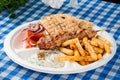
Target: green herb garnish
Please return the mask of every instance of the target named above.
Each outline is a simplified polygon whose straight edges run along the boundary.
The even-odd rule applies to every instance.
[[[26,0],[0,0],[0,11],[1,13],[3,9],[6,9],[10,14],[10,18],[15,18],[16,16],[17,15],[13,12],[16,10],[21,6],[23,6],[23,8],[26,4]]]

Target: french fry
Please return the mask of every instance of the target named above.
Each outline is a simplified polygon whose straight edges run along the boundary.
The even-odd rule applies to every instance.
[[[110,53],[111,53],[111,48],[110,50],[111,43],[106,39],[100,36],[97,36],[98,39],[104,42],[103,46],[104,45],[105,52]]]
[[[84,39],[83,37],[83,42],[85,46],[85,47],[90,54],[91,57],[95,60],[97,60],[97,56],[93,48],[88,41],[88,38],[86,36]]]
[[[73,54],[73,50],[66,48],[60,47],[59,50],[67,55],[72,56]]]
[[[105,49],[106,53],[111,53],[111,50],[109,45],[108,44],[104,44]]]
[[[70,44],[69,47],[70,45],[70,49],[72,49],[72,50],[76,48],[75,44]]]
[[[69,61],[73,62],[78,61],[97,61],[95,60],[90,56],[78,56],[80,57],[74,56],[58,56],[57,59],[59,61]]]
[[[77,48],[75,46],[74,51],[74,56],[80,57],[80,54]]]
[[[112,46],[110,42],[106,39],[100,36],[97,36],[97,38],[103,41],[109,45],[110,46]]]
[[[79,62],[82,66],[86,65],[85,61],[79,61]]]
[[[69,39],[71,40],[68,40],[62,43],[63,48],[65,46],[67,46],[74,43],[73,40],[74,39]]]
[[[91,45],[96,46],[98,46],[98,44],[96,40],[94,39],[96,38],[92,38],[91,42],[90,40]]]
[[[85,62],[87,66],[89,64],[91,63],[88,61]]]
[[[85,56],[85,54],[84,50],[81,45],[78,39],[79,38],[75,38],[74,41],[75,44],[78,49],[79,53],[80,51],[81,56]]]
[[[74,56],[58,56],[57,59],[57,61],[60,61],[58,62],[63,61],[74,61]]]
[[[95,61],[79,61],[79,64],[83,66],[87,65],[94,62]]]
[[[94,49],[97,54],[102,54],[104,51],[105,50],[94,46],[93,47]]]
[[[102,58],[102,54],[98,54],[97,56],[99,61],[100,58],[101,60]]]
[[[89,52],[85,50],[85,54],[86,56],[90,56]]]
[[[101,42],[101,40],[96,38],[92,38],[92,40],[91,44],[93,45],[93,42],[95,47],[96,45],[103,49],[104,48],[104,44],[102,40]]]
[[[79,60],[80,56],[80,54],[77,48],[75,46],[74,51],[74,61],[75,61]]]

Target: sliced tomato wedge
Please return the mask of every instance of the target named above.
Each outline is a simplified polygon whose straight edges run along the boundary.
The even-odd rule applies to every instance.
[[[36,41],[40,40],[38,39],[44,35],[42,34],[44,33],[40,32],[36,34],[33,34],[35,35],[30,38],[35,41]]]
[[[30,30],[26,30],[25,33],[25,38],[26,36],[25,43],[25,47],[28,48],[34,47],[35,43],[36,44],[40,37],[42,37],[43,33],[42,32],[38,33],[35,34],[34,32]]]

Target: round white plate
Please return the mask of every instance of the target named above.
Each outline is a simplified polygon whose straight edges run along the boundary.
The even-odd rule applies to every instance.
[[[85,66],[81,66],[78,64],[74,62],[73,63],[69,62],[67,62],[65,67],[59,68],[41,67],[43,66],[34,65],[25,60],[25,58],[31,57],[30,56],[38,51],[38,49],[36,48],[25,49],[23,45],[23,41],[22,41],[24,33],[22,36],[20,35],[24,28],[25,29],[30,23],[34,23],[38,21],[32,21],[34,22],[30,22],[19,26],[8,34],[4,42],[4,49],[6,53],[9,57],[11,59],[16,63],[24,67],[35,71],[47,73],[56,74],[66,74],[79,73],[95,69],[105,64],[112,59],[112,58],[115,54],[116,50],[117,46],[116,48],[116,43],[112,36],[108,33],[106,31],[100,32],[98,34],[104,37],[109,40],[112,44],[111,51],[112,49],[112,53],[110,54],[105,54],[102,59],[90,64]],[[92,28],[96,29],[100,29],[99,27],[95,26]],[[23,54],[24,52],[24,56]],[[72,67],[69,67],[70,66]]]

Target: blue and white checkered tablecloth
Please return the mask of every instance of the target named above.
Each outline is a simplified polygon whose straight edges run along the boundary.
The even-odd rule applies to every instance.
[[[120,26],[120,4],[116,4],[108,2],[106,2],[98,0],[87,0],[83,1],[79,0],[79,6],[73,7],[69,7],[66,1],[60,9],[54,9],[44,4],[39,0],[31,0],[33,1],[28,1],[28,2],[25,8],[21,8],[15,12],[17,15],[18,16],[14,19],[9,19],[9,14],[7,14],[4,10],[0,16],[0,80],[67,80],[65,79],[70,80],[120,80],[120,28],[116,29],[108,30],[109,33],[111,33],[116,41],[117,45],[117,51],[114,57],[106,64],[96,69],[89,71],[81,73],[60,75],[56,75],[44,73],[36,72],[25,68],[15,63],[8,57],[4,51],[3,46],[3,44],[5,37],[7,34],[18,26],[24,23],[40,19],[41,17],[46,16],[52,14],[61,13],[65,13],[70,14],[79,18],[83,19],[88,20],[101,27],[107,27]]]

